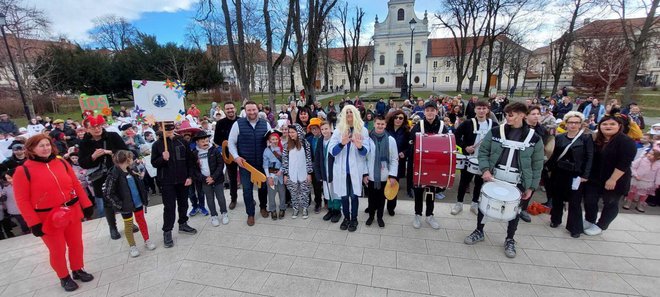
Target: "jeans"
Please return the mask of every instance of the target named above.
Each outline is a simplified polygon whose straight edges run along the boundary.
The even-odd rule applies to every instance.
[[[255,203],[253,190],[254,190],[253,184],[250,180],[251,176],[250,172],[245,169],[241,168],[239,170],[241,183],[243,191],[244,202],[246,208],[246,212],[248,216],[254,216],[255,212]],[[267,196],[266,183],[263,183],[261,187],[258,190],[258,195],[260,208],[266,208],[267,200]]]
[[[188,208],[188,200],[187,196],[188,192],[188,187],[183,184],[164,184],[162,187],[162,198],[164,207],[163,214],[163,225],[162,230],[166,232],[172,230],[177,212],[179,217],[178,222],[180,225],[185,224],[188,220],[187,212]]]
[[[351,176],[347,174],[346,179],[346,183],[347,195],[341,197],[342,207],[343,214],[345,218],[349,218],[356,221],[358,212],[359,200],[358,196],[353,193],[353,189],[351,181]]]
[[[590,222],[595,224],[603,230],[606,230],[611,222],[615,219],[619,211],[619,201],[622,196],[613,191],[605,190],[603,187],[593,183],[587,182],[585,189],[584,201],[585,211],[585,219]],[[600,218],[596,221],[598,214],[598,201],[601,197],[603,201],[603,207]]]
[[[205,203],[204,192],[202,188],[202,182],[194,181],[193,180],[193,184],[188,188],[189,190],[189,197],[191,205],[193,209],[199,208],[203,208],[205,207]]]
[[[286,210],[286,201],[285,187],[283,184],[276,180],[274,185],[274,189],[267,187],[268,195],[268,211],[272,212],[278,210],[276,203],[275,196],[278,195],[279,197],[279,210]]]
[[[223,184],[216,183],[212,185],[210,185],[203,183],[202,187],[211,216],[218,216],[218,213],[216,209],[216,205],[215,201],[217,198],[221,213],[226,213],[227,211],[226,200],[224,195],[224,191]]]

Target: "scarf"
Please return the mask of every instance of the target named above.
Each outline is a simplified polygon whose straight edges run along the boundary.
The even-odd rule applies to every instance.
[[[375,142],[374,173],[374,185],[375,189],[381,189],[381,168],[382,162],[386,162],[389,166],[389,134],[386,130],[383,133],[379,134],[374,131],[373,130],[370,134],[371,139]]]

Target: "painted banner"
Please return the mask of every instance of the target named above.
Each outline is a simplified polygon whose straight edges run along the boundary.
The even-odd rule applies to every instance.
[[[106,95],[94,95],[90,96],[83,93],[80,95],[79,100],[80,107],[83,112],[88,111],[93,111],[98,114],[105,108],[109,108],[110,107],[108,99]]]
[[[149,121],[181,121],[185,115],[185,108],[184,103],[185,97],[184,84],[177,80],[172,81],[168,79],[167,81],[161,81],[133,80],[132,82],[135,108],[134,111],[138,117],[142,117]]]

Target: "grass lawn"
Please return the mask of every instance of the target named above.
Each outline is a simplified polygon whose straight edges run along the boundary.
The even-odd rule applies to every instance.
[[[636,102],[640,105],[643,112],[645,116],[660,117],[660,91],[644,90],[638,90],[633,97],[635,102]]]

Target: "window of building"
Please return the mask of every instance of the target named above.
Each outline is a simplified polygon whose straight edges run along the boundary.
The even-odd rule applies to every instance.
[[[365,78],[364,83],[367,84],[368,84],[368,78]]]
[[[405,16],[405,12],[404,9],[399,9],[397,13],[397,20],[399,21],[403,21]]]
[[[417,75],[414,79],[414,83],[419,83],[420,81],[420,79]]]
[[[446,67],[449,67],[447,68],[451,67],[451,62],[452,61],[448,60],[446,62]]]
[[[368,65],[364,65],[363,67],[363,71],[366,71],[364,72],[368,71]]]
[[[445,82],[448,82],[446,83],[450,82],[450,77],[448,76],[445,77]]]
[[[346,81],[346,79],[342,79],[342,86],[345,85]]]
[[[439,61],[433,61],[433,68],[437,68],[438,62]]]
[[[403,65],[404,61],[403,52],[402,53],[401,51],[396,54],[396,65],[400,66]]]
[[[475,81],[479,81],[479,77],[477,74],[475,77]]]
[[[385,65],[385,57],[384,55],[380,55],[379,62],[380,65]]]
[[[385,80],[383,77],[380,77],[379,82],[381,85],[384,84]]]
[[[437,81],[435,76],[433,77],[432,78],[432,82],[435,83]]]
[[[657,57],[656,64],[656,68],[659,68],[660,66],[660,57]]]
[[[346,71],[346,67],[345,66],[341,66],[341,72],[345,72]]]
[[[415,64],[420,64],[421,61],[421,57],[420,53],[416,53],[415,56]]]

